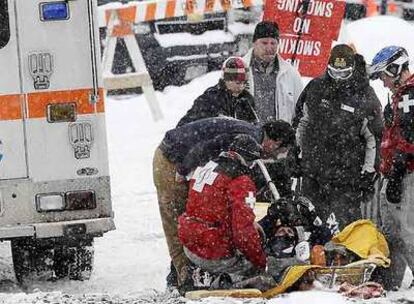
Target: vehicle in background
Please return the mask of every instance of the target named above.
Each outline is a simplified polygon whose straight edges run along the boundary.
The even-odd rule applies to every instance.
[[[134,26],[137,41],[155,88],[160,90],[169,85],[182,85],[199,76],[211,71],[220,69],[225,59],[233,55],[244,55],[250,47],[255,24],[259,21],[262,7],[252,7],[248,9],[237,9],[222,13],[196,14],[185,16],[139,23]],[[130,72],[135,72],[123,40],[119,40],[116,47],[115,56],[112,70],[112,74],[122,74]],[[106,37],[106,28],[101,28],[100,32],[103,45]],[[100,0],[99,3],[103,5],[99,9],[104,9],[106,4],[114,1]]]
[[[94,26],[97,15],[97,0],[62,1],[24,0],[0,0],[0,65],[5,72],[0,75],[0,127],[2,131],[0,137],[0,240],[10,240],[16,278],[21,283],[34,279],[52,280],[64,277],[79,280],[88,279],[92,270],[94,253],[92,240],[115,228],[111,203],[105,121],[104,96],[101,77],[98,28]]]
[[[367,14],[367,8],[364,2],[365,1],[351,0],[346,0],[345,14],[344,18],[352,21],[364,18]]]
[[[349,20],[357,20],[366,17],[377,15],[394,15],[399,16],[405,20],[409,21],[414,20],[414,0],[346,0],[346,7],[345,18]]]
[[[399,4],[402,8],[402,18],[408,21],[413,21],[414,19],[414,0],[397,0]]]

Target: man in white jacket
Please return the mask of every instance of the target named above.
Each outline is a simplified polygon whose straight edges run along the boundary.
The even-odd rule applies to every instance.
[[[245,55],[244,60],[250,68],[248,80],[248,87],[250,92],[255,98],[256,110],[260,120],[263,122],[280,119],[285,121],[291,123],[294,115],[296,102],[303,88],[301,77],[298,71],[278,55],[279,31],[278,26],[275,22],[264,21],[257,24],[253,38],[253,48]]]

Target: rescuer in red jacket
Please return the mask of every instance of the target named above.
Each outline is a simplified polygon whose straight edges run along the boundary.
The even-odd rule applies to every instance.
[[[379,78],[385,87],[392,91],[392,100],[386,106],[384,110],[385,127],[381,144],[381,159],[380,170],[385,178],[381,192],[380,209],[381,213],[382,229],[387,239],[393,264],[379,277],[384,281],[379,281],[388,289],[399,288],[405,276],[406,266],[414,271],[414,203],[414,94],[414,77],[409,68],[410,59],[406,49],[399,46],[388,46],[379,51],[373,59],[370,69],[371,79]]]
[[[233,280],[236,276],[241,279],[265,270],[266,266],[266,256],[262,248],[262,243],[259,226],[255,223],[255,216],[253,212],[253,206],[255,201],[256,185],[248,175],[250,170],[251,162],[256,159],[260,158],[262,148],[250,135],[238,135],[231,145],[228,152],[223,152],[217,160],[211,161],[202,167],[198,167],[190,181],[189,194],[186,206],[186,212],[179,217],[179,225],[178,230],[179,238],[184,247],[184,251],[190,261],[203,270],[213,273],[226,273],[231,275]]]

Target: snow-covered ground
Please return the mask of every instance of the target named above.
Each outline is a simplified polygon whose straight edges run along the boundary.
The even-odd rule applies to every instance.
[[[162,121],[154,122],[151,118],[149,107],[143,96],[133,96],[117,98],[108,97],[106,108],[113,204],[117,229],[96,240],[95,247],[95,268],[91,279],[86,282],[71,282],[43,283],[23,291],[15,283],[8,241],[0,245],[0,303],[181,303],[186,301],[181,298],[168,297],[165,293],[165,279],[169,266],[169,259],[158,212],[155,189],[152,180],[152,160],[153,152],[162,138],[166,130],[173,128],[179,119],[191,105],[193,100],[208,87],[215,84],[220,76],[220,72],[214,72],[201,77],[182,87],[168,87],[162,92],[156,93],[165,117]],[[381,47],[390,44],[399,44],[405,46],[414,59],[414,26],[393,17],[377,17],[358,21],[347,25],[349,39],[354,43],[358,51],[367,57],[368,63]],[[312,300],[321,303],[344,303],[345,299],[334,293],[312,291],[303,293],[296,293],[269,301],[266,303],[307,303]],[[369,303],[414,303],[414,291],[402,290],[388,295],[386,299],[372,300]],[[380,83],[373,83],[384,104],[388,93],[381,88]],[[204,303],[242,303],[242,300],[215,300],[200,301]],[[264,300],[255,300],[248,303],[264,303]]]

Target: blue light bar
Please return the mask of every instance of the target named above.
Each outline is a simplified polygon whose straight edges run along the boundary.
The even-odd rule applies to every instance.
[[[65,20],[69,19],[69,10],[68,3],[66,2],[49,2],[45,3],[41,3],[40,5],[41,13],[41,20],[44,21],[54,21]]]

